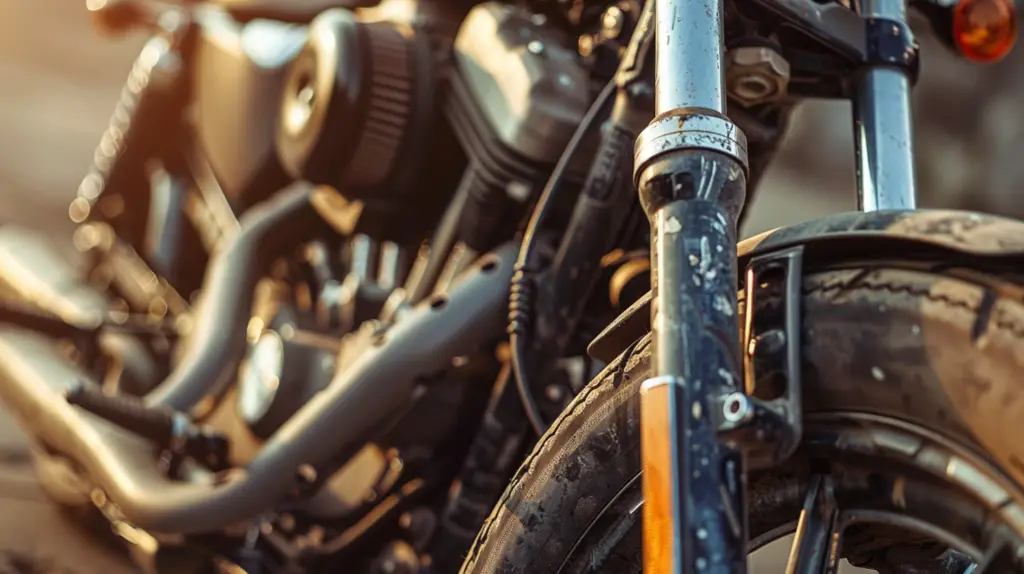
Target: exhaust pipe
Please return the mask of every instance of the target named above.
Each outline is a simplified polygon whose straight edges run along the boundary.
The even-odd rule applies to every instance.
[[[83,281],[82,275],[41,233],[11,225],[0,226],[0,282],[14,297],[13,301],[0,301],[0,323],[10,323],[57,338],[69,338],[99,350],[120,364],[120,390],[137,396],[151,390],[167,373],[138,339],[128,334],[114,331],[98,331],[109,314],[109,303],[104,294]]]
[[[89,331],[97,328],[108,315],[108,302],[101,293],[82,282],[78,270],[59,254],[43,234],[13,225],[0,226],[0,282],[20,298],[35,308],[81,330]]]
[[[152,445],[66,403],[62,394],[80,381],[90,384],[88,375],[64,360],[49,343],[37,335],[0,325],[0,396],[36,438],[79,463],[133,525],[154,532],[209,533],[249,519],[282,500],[297,484],[297,473],[302,465],[321,465],[365,439],[365,434],[408,401],[419,378],[449,368],[454,357],[468,354],[503,333],[505,305],[518,247],[511,243],[480,259],[445,299],[430,299],[411,309],[331,381],[276,432],[250,463],[211,482],[186,483],[172,480],[160,472]],[[192,388],[189,393],[162,395],[191,399],[196,396]],[[232,296],[241,295],[236,282]],[[209,388],[199,380],[196,387]]]
[[[133,387],[150,391],[146,396],[147,404],[187,412],[209,395],[217,395],[229,386],[246,349],[245,333],[253,303],[255,286],[272,262],[300,242],[331,231],[310,202],[314,187],[306,183],[297,183],[247,212],[241,220],[239,233],[211,259],[203,284],[204,292],[194,314],[195,321],[188,339],[185,355],[163,382],[153,388],[155,382],[137,382]],[[37,233],[13,226],[2,226],[0,230],[0,281],[34,307],[59,319],[51,322],[61,328],[60,321],[82,332],[96,334],[109,315],[109,305],[104,295],[82,282],[76,269],[65,260]],[[99,343],[104,349],[116,337],[100,336]],[[155,372],[152,367],[139,372]],[[17,314],[13,308],[8,314]]]
[[[310,203],[313,187],[306,183],[298,183],[253,208],[241,218],[239,231],[223,249],[214,254],[207,269],[200,301],[194,313],[195,322],[188,340],[186,354],[164,381],[145,397],[147,404],[189,412],[208,395],[218,395],[230,384],[246,350],[246,329],[253,305],[255,286],[272,262],[300,242],[328,232],[329,228]]]

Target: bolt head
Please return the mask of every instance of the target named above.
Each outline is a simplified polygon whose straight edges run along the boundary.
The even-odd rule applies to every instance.
[[[768,47],[747,46],[731,49],[726,58],[726,85],[730,96],[742,105],[748,106],[777,100],[786,94],[790,77],[790,64],[775,50]]]

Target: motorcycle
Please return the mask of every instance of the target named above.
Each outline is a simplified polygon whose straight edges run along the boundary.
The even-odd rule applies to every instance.
[[[62,506],[96,509],[147,572],[746,572],[747,553],[794,533],[787,572],[835,572],[840,559],[881,572],[1004,572],[1024,570],[1024,446],[1013,431],[1024,417],[1020,386],[1024,223],[977,213],[917,209],[909,96],[919,65],[904,0],[683,0],[481,3],[390,0],[349,6],[276,2],[108,2],[91,5],[105,29],[149,27],[155,35],[140,54],[91,170],[70,207],[88,272],[80,278],[23,235],[2,237],[2,280],[12,293],[0,315],[0,397],[33,438],[41,483]],[[736,229],[748,195],[776,149],[792,107],[804,97],[852,100],[860,209],[737,241]],[[1016,37],[1016,16],[1008,0],[913,1],[942,39],[969,60],[988,63],[1007,55]]]

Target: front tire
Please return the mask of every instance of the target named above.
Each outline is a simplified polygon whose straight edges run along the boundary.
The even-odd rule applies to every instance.
[[[803,392],[805,413],[853,413],[897,419],[927,429],[985,458],[1011,486],[1013,503],[1003,509],[1019,513],[1024,477],[1024,442],[1019,439],[1024,407],[1024,308],[1021,285],[1011,279],[974,272],[933,272],[880,263],[869,266],[805,272],[803,295]],[[639,386],[650,374],[650,336],[638,341],[581,392],[537,444],[481,530],[461,571],[466,573],[583,571],[641,572],[640,531],[637,504],[621,504],[623,491],[635,490],[640,467]],[[752,538],[794,517],[771,516],[780,508],[763,507],[750,517]],[[771,473],[751,477],[747,491],[790,488],[786,474]],[[593,528],[628,529],[610,545],[608,536],[594,535]],[[574,553],[585,555],[591,564],[582,570],[571,566]],[[610,512],[619,518],[596,519]]]

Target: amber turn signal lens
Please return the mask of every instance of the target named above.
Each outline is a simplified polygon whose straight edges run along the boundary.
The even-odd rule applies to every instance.
[[[643,509],[643,571],[648,574],[669,574],[672,570],[672,549],[674,534],[672,503],[672,458],[670,416],[671,402],[670,397],[671,389],[669,385],[662,384],[654,387],[642,386],[640,397],[641,423],[641,456],[643,472],[642,479],[645,502]]]
[[[1013,0],[960,0],[953,9],[953,34],[956,45],[965,58],[980,63],[992,63],[1003,59],[1012,49],[1017,37],[1017,22]]]

